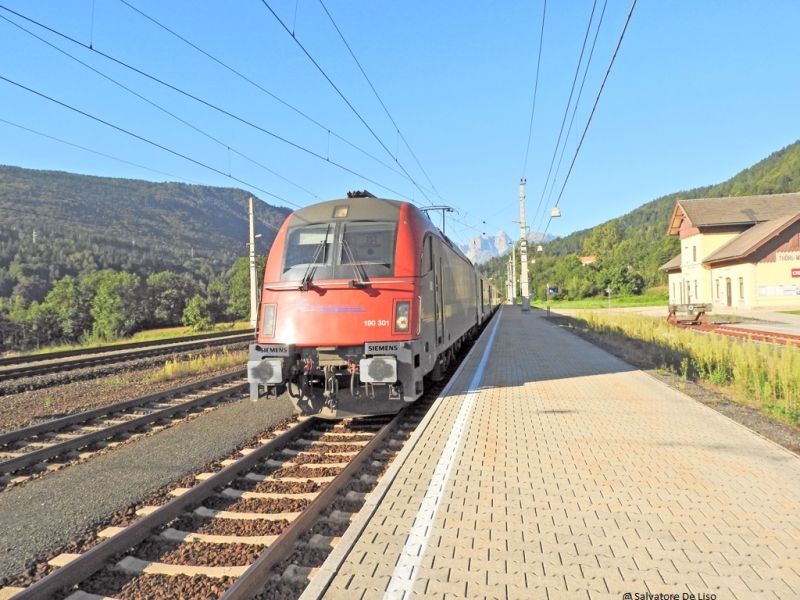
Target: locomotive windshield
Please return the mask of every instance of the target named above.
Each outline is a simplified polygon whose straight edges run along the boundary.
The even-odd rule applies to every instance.
[[[296,281],[311,278],[316,280],[329,279],[358,279],[377,277],[391,277],[394,273],[394,254],[397,223],[366,221],[339,222],[307,225],[289,229],[287,237],[281,281]]]

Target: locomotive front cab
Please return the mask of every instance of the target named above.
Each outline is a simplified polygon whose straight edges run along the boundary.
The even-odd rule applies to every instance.
[[[257,344],[251,345],[248,375],[253,400],[267,390],[276,395],[286,390],[297,408],[307,414],[336,417],[369,414],[393,413],[422,394],[422,379],[414,339],[420,313],[415,270],[402,259],[417,252],[418,241],[408,226],[409,219],[404,203],[369,198],[358,198],[328,202],[297,211],[289,218],[276,239],[266,267]]]

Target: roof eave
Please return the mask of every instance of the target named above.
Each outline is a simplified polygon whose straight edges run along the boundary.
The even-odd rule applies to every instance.
[[[669,236],[674,235],[678,235],[680,231],[680,226],[683,219],[688,218],[679,201],[676,203],[669,221],[667,235]]]

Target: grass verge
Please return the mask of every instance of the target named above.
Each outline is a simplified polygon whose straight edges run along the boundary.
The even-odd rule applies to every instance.
[[[611,302],[611,308],[632,307],[664,306],[666,316],[668,303],[668,295],[658,292],[649,292],[644,294],[636,296],[621,296],[617,297],[612,295]],[[579,300],[551,300],[550,303],[551,308],[583,309],[589,309],[608,308],[609,304],[607,295],[606,297],[599,297],[587,298]],[[536,298],[531,304],[537,307],[545,308],[547,304],[545,300]]]
[[[24,353],[28,355],[37,355],[63,351],[80,350],[149,341],[164,340],[175,338],[201,336],[213,333],[245,331],[250,329],[250,321],[223,324],[219,324],[206,331],[193,331],[186,327],[163,328],[139,332],[128,338],[122,338],[112,341],[106,341],[92,340],[82,344],[62,345],[51,346]]]
[[[156,382],[180,378],[188,375],[192,375],[224,369],[239,365],[244,368],[246,360],[244,352],[230,353],[225,345],[220,351],[208,351],[198,354],[190,354],[184,358],[175,357],[166,361],[163,368],[148,377],[147,382]]]
[[[757,408],[761,413],[800,428],[800,349],[794,346],[780,347],[676,328],[659,319],[636,315],[625,315],[588,312],[572,317],[557,317],[563,324],[599,336],[598,346],[615,346],[617,356],[640,368],[665,369],[677,374],[684,380],[701,381],[723,392],[734,401]]]

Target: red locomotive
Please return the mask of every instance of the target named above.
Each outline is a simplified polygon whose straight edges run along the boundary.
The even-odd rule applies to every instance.
[[[256,400],[264,393],[275,396],[286,391],[300,412],[333,418],[394,413],[423,394],[423,378],[439,379],[461,344],[473,337],[501,302],[500,294],[482,277],[459,249],[431,223],[427,216],[411,203],[376,198],[367,192],[356,192],[345,199],[324,202],[298,210],[288,217],[275,239],[266,265],[256,343],[251,345],[248,366],[251,399]]]

